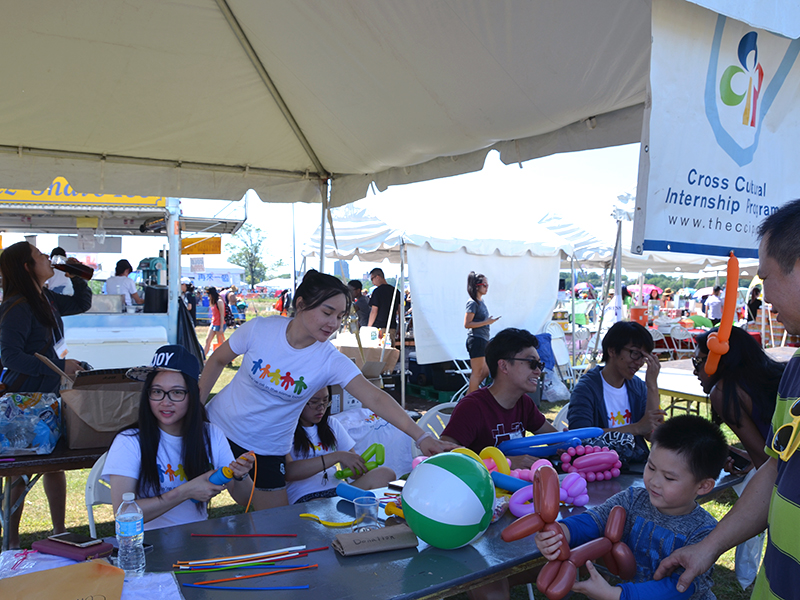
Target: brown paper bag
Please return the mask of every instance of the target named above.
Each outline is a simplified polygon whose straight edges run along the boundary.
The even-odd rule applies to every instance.
[[[70,449],[105,447],[109,446],[117,432],[126,427],[135,424],[137,420],[143,382],[127,379],[123,373],[110,373],[102,372],[93,378],[80,378],[75,382],[68,378],[61,370],[45,357],[36,355],[55,371],[62,374],[62,382],[66,388],[60,391],[67,444]]]
[[[26,574],[0,580],[0,598],[8,599],[43,600],[70,600],[90,598],[120,599],[124,580],[124,571],[110,565],[104,561],[89,561],[68,566]]]
[[[416,536],[406,524],[392,526],[375,529],[366,532],[343,534],[338,534],[332,544],[333,548],[344,556],[350,556],[416,547],[419,543]]]

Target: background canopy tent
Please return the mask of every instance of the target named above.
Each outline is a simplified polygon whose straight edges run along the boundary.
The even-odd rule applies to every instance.
[[[31,0],[6,4],[0,26],[0,52],[5,93],[0,97],[0,181],[5,188],[45,189],[54,173],[65,176],[80,192],[230,199],[240,199],[250,187],[266,201],[320,201],[332,176],[330,203],[335,207],[363,197],[372,181],[378,188],[481,170],[488,150],[497,149],[506,164],[555,153],[639,142],[650,66],[652,0],[482,0],[443,2],[382,0],[327,1],[257,0],[108,0],[99,11],[97,0]],[[800,34],[800,7],[777,0],[693,0],[696,4],[794,39]]]
[[[559,266],[562,256],[568,256],[572,249],[568,243],[545,229],[531,226],[530,239],[537,241],[441,239],[424,235],[394,230],[379,220],[358,210],[349,219],[333,223],[338,250],[334,247],[332,236],[326,236],[326,257],[348,259],[355,257],[370,262],[386,259],[399,264],[403,247],[407,253],[409,279],[412,296],[416,353],[420,365],[467,357],[465,344],[466,330],[463,325],[466,304],[469,299],[466,289],[467,275],[472,270],[487,276],[491,285],[486,301],[492,315],[503,317],[492,326],[492,334],[509,327],[525,328],[534,333],[539,333],[550,320],[557,299]],[[320,237],[319,228],[303,250],[304,257],[316,256]]]
[[[725,268],[727,264],[727,257],[713,256],[673,252],[643,252],[640,256],[627,249],[630,245],[630,236],[623,241],[621,265],[624,270],[635,273],[644,273],[648,271],[675,275],[681,273],[698,273],[709,268]],[[614,247],[613,241],[605,241],[556,214],[548,214],[539,220],[539,224],[545,227],[573,245],[574,250],[575,268],[592,269],[604,269],[610,265]],[[739,261],[742,268],[752,267],[757,264],[757,260],[743,259]],[[562,262],[562,268],[570,269],[570,261],[566,260]],[[613,229],[613,219],[609,217],[608,228]]]

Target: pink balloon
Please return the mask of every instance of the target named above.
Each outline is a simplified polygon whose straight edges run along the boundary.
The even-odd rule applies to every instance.
[[[620,476],[620,469],[618,468],[614,468],[610,470],[613,478],[614,477],[615,478]]]
[[[571,460],[571,455],[566,452],[561,455],[560,460],[564,463],[569,463]]]
[[[578,507],[587,505],[590,497],[586,494],[582,494],[574,499],[572,503],[574,506],[578,506]]]
[[[590,482],[594,482],[597,478],[595,473],[593,472],[586,472],[585,475],[586,479]]]
[[[585,447],[582,445],[578,445],[575,449],[577,454],[579,455],[579,456],[584,454],[586,451],[586,447]]]
[[[552,463],[547,459],[539,459],[531,465],[530,470],[533,474],[536,470],[543,466],[552,466]]]

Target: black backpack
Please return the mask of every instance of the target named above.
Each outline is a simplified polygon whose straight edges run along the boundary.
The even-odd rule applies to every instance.
[[[230,306],[226,300],[225,305],[225,309],[224,322],[227,327],[235,327],[236,323],[236,320],[231,310]]]

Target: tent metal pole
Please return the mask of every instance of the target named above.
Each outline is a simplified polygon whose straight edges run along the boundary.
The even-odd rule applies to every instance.
[[[292,298],[294,298],[296,291],[297,270],[296,249],[296,233],[295,210],[295,203],[292,203]]]
[[[329,190],[328,179],[320,180],[321,186],[321,204],[322,208],[321,213],[320,255],[319,270],[320,273],[324,273],[325,253],[326,238],[325,234],[326,218],[326,214],[328,203],[328,194]]]
[[[621,237],[621,232],[622,220],[617,220],[617,238],[615,250],[616,258],[615,285],[615,295],[614,304],[615,322],[618,322],[622,320],[621,276],[621,260],[622,256]]]
[[[404,302],[404,297],[401,297],[400,302],[401,303],[400,318],[400,347],[401,399],[401,406],[405,411],[406,405],[406,332]],[[404,293],[405,284],[404,271],[405,259],[404,261],[405,251],[405,245],[401,240],[400,249],[400,275],[401,289]]]
[[[574,252],[570,257],[570,265],[571,269],[570,276],[570,287],[571,307],[572,321],[571,356],[572,364],[575,365],[575,310],[574,287],[575,274],[574,263]]]

